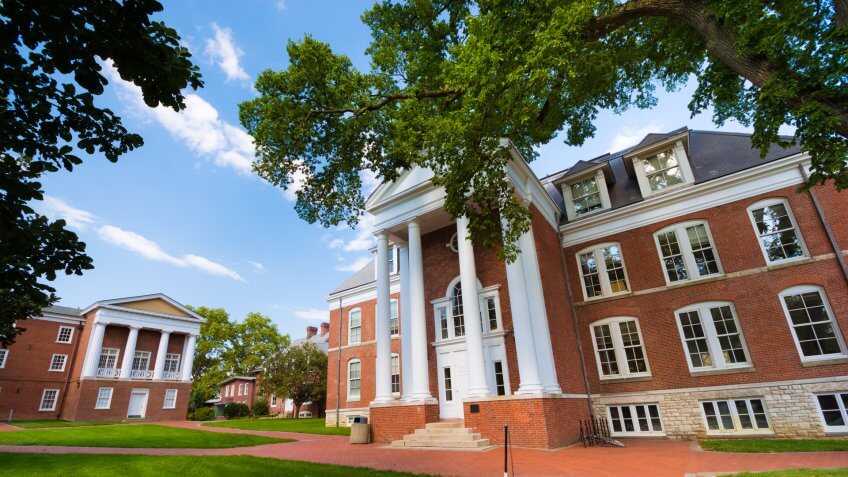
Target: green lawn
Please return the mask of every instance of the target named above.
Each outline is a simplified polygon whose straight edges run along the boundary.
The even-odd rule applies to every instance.
[[[746,472],[737,474],[728,474],[728,477],[732,475],[732,477],[848,477],[848,468],[844,468],[840,469],[802,469],[786,470],[762,472]]]
[[[64,427],[83,427],[121,424],[121,421],[80,421],[76,422],[72,421],[58,420],[52,419],[54,420],[22,420],[7,422],[5,423],[15,426],[27,429],[32,429]]]
[[[253,435],[217,433],[199,430],[183,429],[154,425],[124,425],[114,426],[28,430],[0,432],[0,445],[110,447],[135,448],[229,448],[251,446],[281,442],[291,442],[291,439],[279,439]]]
[[[700,445],[704,450],[715,451],[754,453],[761,452],[765,453],[776,452],[807,452],[830,451],[848,451],[848,440],[830,439],[734,439],[719,440],[700,440]]]
[[[202,424],[206,426],[243,429],[248,430],[275,431],[296,432],[312,434],[337,435],[350,435],[350,427],[326,427],[324,418],[307,418],[297,419],[275,418],[267,418],[265,419],[237,419],[226,421],[218,421]]]
[[[0,453],[0,468],[5,475],[16,476],[97,476],[112,477],[177,475],[197,477],[202,476],[239,475],[262,476],[358,476],[365,475],[381,477],[410,476],[415,474],[381,471],[352,467],[242,456],[168,456],[64,454],[60,455]]]

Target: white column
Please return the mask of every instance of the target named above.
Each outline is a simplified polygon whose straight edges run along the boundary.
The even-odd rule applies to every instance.
[[[515,394],[531,394],[543,392],[535,346],[535,334],[533,328],[522,261],[525,255],[521,252],[514,262],[506,264],[506,269],[513,327],[520,381],[520,386]]]
[[[417,400],[431,399],[429,375],[427,328],[425,306],[423,262],[420,226],[414,218],[408,224],[409,269],[410,279],[410,293],[409,295],[411,320],[411,345],[413,368],[413,384],[412,399]]]
[[[468,220],[465,216],[457,218],[457,242],[459,257],[460,275],[466,344],[466,353],[468,364],[468,384],[467,397],[484,397],[492,394],[487,383],[485,368],[485,361],[482,338],[482,329],[474,252],[472,243],[468,239]]]
[[[398,254],[398,264],[400,272],[400,317],[401,351],[400,355],[401,367],[401,383],[402,399],[408,400],[412,394],[413,381],[412,344],[411,346],[412,330],[410,316],[410,285],[409,252],[407,247],[399,247]]]
[[[190,334],[186,336],[184,344],[183,354],[181,358],[182,363],[181,376],[181,381],[190,381],[192,378],[192,370],[195,350],[196,342],[196,335]]]
[[[129,333],[123,356],[120,375],[121,378],[130,378],[137,341],[139,329],[138,327],[131,327]]]
[[[386,231],[382,231],[377,234],[377,256],[376,260],[377,280],[377,300],[376,327],[376,385],[374,402],[378,403],[391,401],[393,399],[391,391],[391,342],[390,319],[390,300],[388,251],[388,237]]]
[[[94,323],[89,344],[86,351],[86,355],[84,365],[84,376],[92,377],[96,377],[97,373],[97,369],[99,362],[106,325],[102,323]]]
[[[519,239],[519,246],[522,252],[522,262],[527,290],[527,294],[531,320],[535,339],[535,349],[543,388],[545,392],[554,393],[561,393],[562,391],[557,380],[544,297],[536,248],[532,230],[521,235]]]
[[[154,370],[154,379],[160,380],[163,379],[163,375],[167,350],[169,341],[170,331],[161,331],[160,338]]]

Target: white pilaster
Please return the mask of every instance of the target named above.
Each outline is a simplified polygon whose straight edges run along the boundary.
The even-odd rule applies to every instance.
[[[139,329],[138,327],[131,327],[129,333],[126,345],[124,349],[120,375],[120,378],[125,379],[131,377],[131,373]]]
[[[161,331],[160,339],[156,357],[154,372],[154,379],[160,380],[163,379],[163,375],[165,363],[165,359],[167,351],[170,334],[168,331]]]
[[[181,381],[190,381],[192,378],[192,372],[194,356],[196,344],[196,335],[188,334],[185,339],[183,354],[181,358],[182,363],[181,376]]]
[[[527,295],[531,321],[535,339],[535,349],[542,385],[545,392],[554,393],[561,393],[562,391],[557,379],[551,342],[541,278],[533,231],[532,229],[519,236],[519,246],[522,252],[522,262],[527,290]]]
[[[411,398],[415,400],[424,400],[431,399],[429,375],[427,328],[425,308],[425,303],[423,269],[423,259],[420,226],[414,218],[408,222],[409,271],[410,279],[410,290],[409,295],[411,320],[411,347],[413,367],[413,389]]]
[[[106,325],[102,323],[94,323],[89,344],[86,351],[86,355],[84,365],[84,376],[91,377],[97,377],[97,369],[102,348],[102,344],[105,332]]]
[[[469,234],[468,229],[469,220],[465,216],[457,218],[457,243],[459,258],[463,310],[467,347],[466,354],[468,362],[468,384],[467,397],[484,397],[490,395],[491,391],[487,384],[482,337],[482,330],[476,269],[473,246],[468,238]]]
[[[410,285],[409,252],[408,248],[403,246],[398,248],[398,264],[400,272],[400,317],[401,351],[400,355],[401,367],[401,385],[402,399],[407,400],[410,398],[412,391],[412,382],[413,370],[411,337],[412,339],[412,332],[410,312]]]
[[[392,401],[391,384],[391,342],[390,319],[390,295],[388,251],[388,237],[386,231],[382,231],[377,234],[377,254],[376,263],[377,285],[377,294],[376,299],[377,303],[376,324],[376,385],[374,402],[379,403]]]

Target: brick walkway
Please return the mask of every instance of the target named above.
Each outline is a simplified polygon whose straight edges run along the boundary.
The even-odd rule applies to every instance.
[[[627,440],[627,448],[593,448],[571,447],[550,451],[523,449],[513,449],[515,476],[530,476],[677,476],[751,470],[773,470],[793,468],[825,468],[848,467],[848,452],[756,454],[704,452],[693,449],[690,442],[661,440]],[[347,437],[200,427],[198,422],[169,422],[161,424],[184,428],[198,428],[211,432],[256,434],[265,436],[296,438],[298,442],[231,449],[142,449],[63,447],[1,446],[0,452],[182,455],[244,455],[367,467],[384,470],[394,470],[420,473],[477,477],[502,475],[503,448],[496,448],[481,452],[393,449],[380,445],[350,445]]]

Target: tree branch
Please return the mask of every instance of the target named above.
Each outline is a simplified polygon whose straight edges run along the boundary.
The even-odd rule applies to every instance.
[[[309,113],[307,117],[309,118],[320,115],[339,115],[351,113],[357,116],[366,112],[375,111],[395,102],[412,99],[429,99],[449,97],[454,100],[461,96],[465,90],[445,89],[440,89],[431,91],[417,91],[410,93],[402,93],[390,95],[378,95],[381,99],[375,103],[370,104],[357,108],[337,108],[314,110]]]

